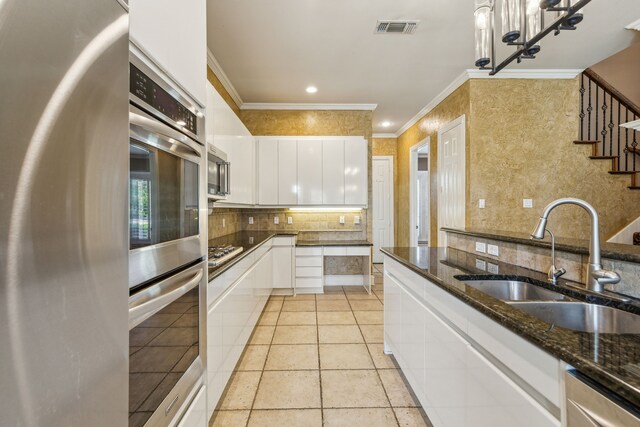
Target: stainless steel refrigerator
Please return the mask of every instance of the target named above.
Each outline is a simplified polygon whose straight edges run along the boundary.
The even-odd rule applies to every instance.
[[[128,14],[125,5],[115,0],[0,0],[0,424],[8,426],[123,426],[127,424],[128,399],[128,203]]]

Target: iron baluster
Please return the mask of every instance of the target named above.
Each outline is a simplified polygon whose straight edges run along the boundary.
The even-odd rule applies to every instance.
[[[592,83],[590,78],[588,78],[588,106],[587,110],[588,114],[588,132],[587,139],[591,141],[591,123],[592,125],[591,114],[593,109],[592,106],[592,91],[591,89]]]
[[[608,126],[609,140],[609,151],[610,155],[613,155],[613,130],[614,126],[613,121],[613,98],[611,94],[610,96],[610,100],[609,109],[610,117]],[[606,116],[606,111],[605,114]]]
[[[586,77],[583,73],[581,77],[580,90],[580,109],[581,107],[580,114],[580,139],[583,140],[584,138],[584,120],[585,116],[584,107],[584,92],[585,94],[584,80]]]
[[[629,129],[625,127],[625,135],[624,139],[625,143],[625,150],[624,148],[625,156],[625,170],[628,170],[629,145]],[[625,122],[628,122],[629,112],[629,111],[625,106]]]

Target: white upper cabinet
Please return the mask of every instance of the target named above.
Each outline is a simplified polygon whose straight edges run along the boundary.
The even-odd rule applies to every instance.
[[[363,137],[314,137],[266,136],[259,138],[257,152],[258,176],[257,183],[259,205],[302,206],[367,206],[368,194],[368,143]]]
[[[207,143],[211,143],[226,153],[231,164],[230,171],[230,193],[225,200],[219,201],[220,204],[230,204],[253,205],[255,201],[255,139],[233,111],[210,83],[206,82],[207,99],[206,118],[205,122]]]
[[[343,205],[345,202],[345,193],[344,195],[345,181],[344,169],[345,161],[345,142],[342,140],[323,140],[322,145],[322,203],[326,205]]]
[[[366,140],[361,138],[351,138],[345,141],[344,160],[345,193],[344,200],[345,205],[367,205],[368,197],[368,145]]]
[[[298,180],[297,184],[298,190],[298,205],[321,205],[323,202],[323,191],[322,186],[323,180],[322,155],[323,141],[319,140],[300,140],[297,144],[297,168]]]
[[[130,0],[130,36],[131,40],[173,78],[180,85],[182,89],[204,107],[206,99],[206,63],[207,59],[206,36],[206,0],[190,0],[186,2],[181,2],[169,0]]]
[[[297,142],[294,140],[278,140],[278,171],[277,175],[278,179],[278,204],[283,205],[296,205],[298,201],[297,168]]]
[[[258,204],[265,205],[278,205],[278,175],[279,171],[278,166],[278,141],[274,139],[261,140],[257,143],[258,163]]]

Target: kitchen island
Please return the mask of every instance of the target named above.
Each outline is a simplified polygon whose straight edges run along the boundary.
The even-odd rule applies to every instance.
[[[564,382],[565,371],[573,368],[632,405],[640,406],[640,335],[582,332],[563,328],[546,323],[461,281],[475,278],[519,280],[549,288],[544,274],[454,249],[393,247],[381,249],[385,256],[385,349],[395,356],[430,418],[438,425],[560,425],[565,415]],[[640,306],[636,300],[626,303],[607,303],[630,312],[640,313]],[[580,291],[566,291],[572,299],[581,299]],[[588,297],[588,302],[604,304],[596,297]],[[486,272],[488,264],[492,264],[490,275]],[[469,423],[469,417],[474,417],[474,423]]]

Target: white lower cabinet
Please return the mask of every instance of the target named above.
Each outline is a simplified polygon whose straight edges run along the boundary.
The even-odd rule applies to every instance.
[[[180,421],[177,426],[180,427],[207,427],[208,423],[206,400],[206,386],[202,386],[198,392]]]
[[[295,236],[277,236],[273,238],[273,246],[272,251],[273,255],[273,287],[277,289],[293,289],[293,270],[295,243]]]
[[[272,274],[273,263],[271,242],[269,240],[249,254],[235,266],[209,283],[208,292],[218,295],[216,299],[210,300],[207,316],[207,419],[210,418],[255,326],[273,287]]]
[[[478,320],[479,313],[467,305],[448,308],[456,313],[455,323],[434,306],[443,308],[450,295],[435,285],[385,256],[384,290],[385,294],[384,317],[385,350],[393,353],[417,397],[435,426],[509,427],[513,426],[526,427],[559,426],[559,403],[550,392],[547,382],[539,386],[530,374],[538,370],[538,376],[549,378],[560,372],[560,361],[547,363],[551,356],[484,316],[484,321],[493,323],[489,328],[504,340],[502,344],[515,350],[510,358],[500,359],[500,352],[494,355],[494,345],[484,348],[467,335],[470,326],[469,319]],[[558,391],[562,386],[559,378],[554,385]],[[540,358],[543,362],[539,366],[533,358]],[[533,389],[538,401],[530,394]],[[526,384],[527,391],[520,384]]]

